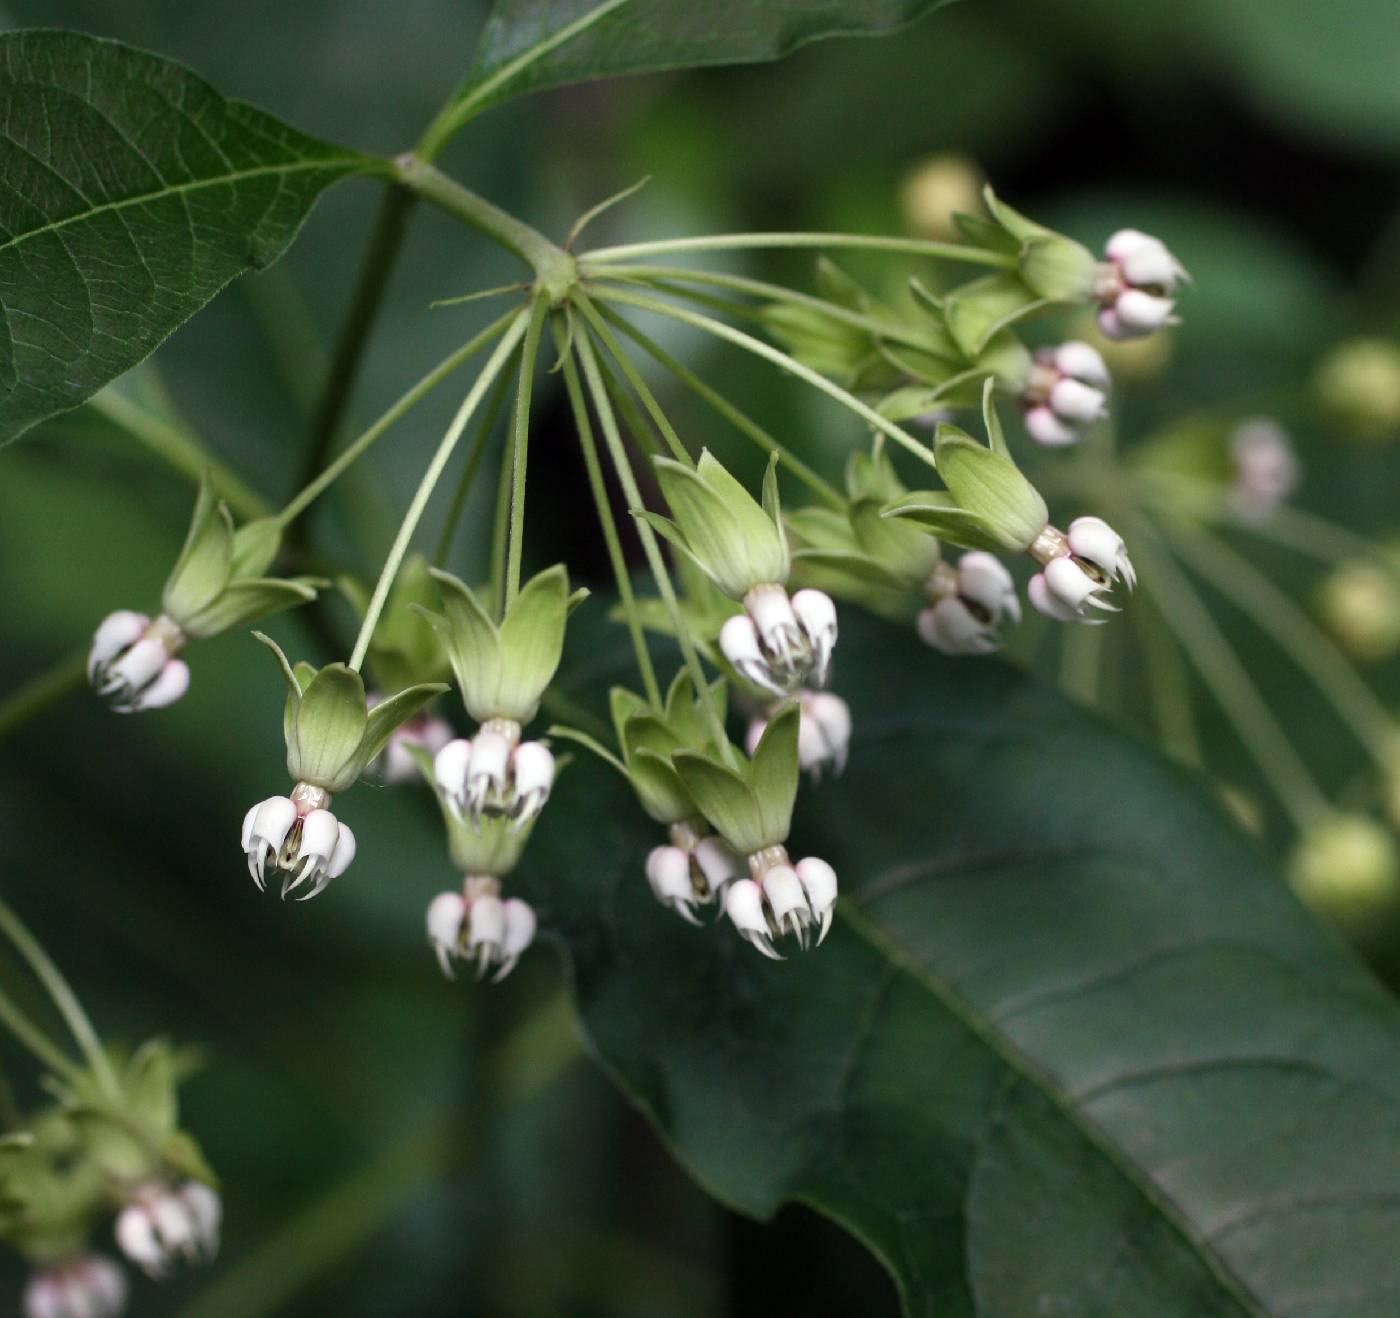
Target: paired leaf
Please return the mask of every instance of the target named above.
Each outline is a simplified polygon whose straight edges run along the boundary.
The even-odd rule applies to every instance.
[[[908,1314],[1276,1315],[1377,1318],[1393,1315],[1400,1239],[1400,1011],[1336,939],[1319,930],[1201,787],[1161,759],[1003,665],[941,662],[905,631],[843,617],[841,676],[857,729],[847,774],[798,802],[792,855],[819,854],[836,866],[843,887],[836,926],[821,950],[771,966],[724,928],[693,930],[662,911],[647,893],[643,859],[656,837],[612,775],[583,775],[557,792],[524,887],[571,949],[579,1012],[601,1061],[703,1185],[727,1203],[760,1218],[795,1200],[835,1217],[868,1244],[892,1272]]]
[[[260,110],[226,99],[177,63],[110,41],[55,30],[0,34],[0,170],[6,181],[0,207],[0,445],[46,417],[75,406],[142,359],[234,277],[273,262],[291,241],[320,192],[340,178],[379,167],[370,157],[307,137]]]

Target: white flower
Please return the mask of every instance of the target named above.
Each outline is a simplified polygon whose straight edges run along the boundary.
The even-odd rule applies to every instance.
[[[698,925],[699,921],[694,912],[692,904],[698,900],[692,880],[690,853],[672,844],[654,847],[648,855],[645,868],[648,883],[657,901],[692,924]]]
[[[308,900],[323,891],[330,881],[343,874],[355,857],[357,847],[353,832],[327,809],[331,796],[323,790],[303,783],[297,785],[290,797],[272,797],[250,808],[243,820],[241,839],[251,876],[262,890],[269,870],[283,872],[282,897],[306,883],[311,887],[298,900]]]
[[[1087,427],[1108,415],[1107,402],[1110,377],[1102,356],[1088,344],[1078,341],[1068,341],[1057,348],[1039,352],[1021,400],[1026,409],[1026,427],[1033,439],[1046,446],[1063,446],[1075,443]]]
[[[837,775],[844,771],[852,729],[852,721],[848,704],[840,697],[830,692],[798,690],[792,694],[800,706],[798,742],[799,767],[819,779],[824,768],[830,766]],[[750,722],[746,733],[745,744],[748,755],[752,756],[769,722],[785,702],[778,702],[769,708],[765,714],[755,716]]]
[[[184,643],[184,637],[171,621],[162,615],[153,622],[145,615],[124,610],[109,614],[95,631],[87,662],[87,678],[99,695],[108,700],[114,711],[126,713],[170,706],[188,691],[190,676],[187,664],[174,656]]]
[[[125,1311],[128,1288],[125,1275],[117,1264],[104,1256],[93,1254],[34,1273],[26,1286],[22,1306],[24,1318],[116,1318]]]
[[[940,562],[925,588],[933,603],[918,615],[918,633],[927,645],[949,655],[988,654],[1000,648],[1004,625],[1020,623],[1020,604],[1012,577],[1000,560],[987,551],[969,551],[961,556],[955,571]]]
[[[505,978],[534,939],[537,923],[532,907],[518,898],[501,899],[499,879],[492,876],[467,876],[460,892],[442,892],[429,903],[425,920],[427,936],[445,976],[453,978],[452,962],[457,958],[476,962],[478,980],[494,967],[493,983]]]
[[[753,877],[732,882],[725,892],[725,911],[741,936],[765,956],[782,960],[771,940],[785,934],[793,934],[805,951],[812,927],[818,925],[817,946],[824,940],[831,926],[837,894],[837,878],[831,866],[819,858],[809,857],[792,866],[783,847],[774,847],[748,858]]]
[[[701,834],[690,820],[671,824],[669,844],[655,847],[648,855],[645,868],[648,884],[657,901],[690,923],[698,925],[694,907],[719,900],[728,884],[746,872],[745,859],[717,834]]]
[[[1241,424],[1230,437],[1230,451],[1236,468],[1231,493],[1231,502],[1237,513],[1246,518],[1264,518],[1296,489],[1300,474],[1300,467],[1287,433],[1274,420],[1255,418]]]
[[[790,598],[782,586],[771,584],[754,587],[744,598],[745,613],[728,619],[720,631],[718,644],[725,657],[745,680],[776,695],[784,695],[805,684],[824,686],[838,633],[836,610],[831,598],[819,590],[803,589]]]
[[[534,742],[519,743],[519,724],[494,720],[480,729],[473,740],[457,739],[444,744],[434,758],[434,777],[443,799],[458,819],[469,818],[478,831],[483,817],[502,814],[510,818],[517,829],[525,826],[540,813],[549,797],[555,774],[555,760],[545,744]]]
[[[1190,278],[1182,266],[1159,239],[1132,229],[1123,229],[1112,235],[1106,246],[1106,264],[1100,267],[1097,292],[1101,306],[1098,316],[1099,329],[1110,339],[1121,340],[1148,335],[1165,325],[1174,323],[1174,296],[1178,283]]]
[[[217,1193],[201,1183],[188,1181],[177,1187],[156,1184],[137,1191],[118,1215],[114,1230],[116,1241],[123,1254],[154,1278],[164,1277],[177,1257],[183,1257],[187,1262],[210,1261],[217,1254],[222,1216],[222,1203]]]
[[[1135,587],[1136,574],[1121,537],[1104,520],[1094,517],[1081,517],[1072,522],[1067,534],[1047,526],[1029,552],[1044,565],[1028,584],[1028,595],[1034,608],[1057,621],[1104,622],[1090,613],[1091,608],[1114,613],[1118,610],[1105,596],[1120,579],[1130,591]]]
[[[444,719],[429,715],[420,715],[410,719],[395,729],[383,751],[366,769],[369,774],[376,775],[386,783],[395,784],[418,781],[420,776],[418,766],[409,748],[419,748],[430,756],[436,756],[453,738],[453,729]],[[377,693],[367,697],[367,707],[371,709],[383,701],[384,697]]]

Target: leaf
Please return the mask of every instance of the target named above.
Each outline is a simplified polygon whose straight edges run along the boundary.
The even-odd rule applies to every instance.
[[[497,0],[479,42],[473,68],[457,95],[480,106],[532,91],[595,79],[709,65],[759,62],[776,59],[811,41],[842,35],[876,34],[897,28],[940,6],[947,0],[712,0],[700,6],[666,0]]]
[[[703,1187],[743,1213],[768,1219],[786,1202],[805,1202],[844,1224],[890,1269],[909,1314],[1162,1316],[1275,1314],[1375,1318],[1393,1314],[1400,1233],[1400,1012],[1353,957],[1314,923],[1197,782],[1006,665],[938,660],[910,634],[851,614],[843,617],[839,675],[856,717],[850,764],[841,779],[801,793],[790,851],[829,859],[842,883],[836,926],[822,948],[771,967],[725,927],[691,930],[659,907],[645,890],[644,857],[660,831],[640,820],[611,775],[582,775],[556,793],[532,857],[530,898],[571,949],[578,1009],[597,1056]]]
[[[0,440],[5,444],[42,419],[76,405],[142,359],[234,277],[273,262],[290,243],[320,191],[344,176],[378,168],[372,158],[307,137],[256,108],[224,98],[181,65],[110,41],[55,30],[0,34],[0,170],[6,182],[0,204]]]

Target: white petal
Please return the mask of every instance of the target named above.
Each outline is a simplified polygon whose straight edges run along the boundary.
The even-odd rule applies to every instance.
[[[1050,591],[1044,573],[1037,573],[1028,581],[1027,594],[1031,604],[1038,612],[1056,621],[1065,622],[1075,621],[1078,617],[1077,612],[1066,605]]]
[[[317,809],[308,813],[303,820],[299,847],[295,861],[299,863],[308,860],[328,862],[334,853],[340,838],[338,821],[329,810]]]
[[[493,955],[499,948],[504,935],[505,925],[504,906],[500,898],[488,893],[474,898],[470,903],[468,915],[468,948],[474,952],[484,949]]]
[[[1117,577],[1125,548],[1122,538],[1110,525],[1098,517],[1086,516],[1075,519],[1068,528],[1067,537],[1070,549],[1075,555],[1092,563],[1112,579]]]
[[[155,679],[169,660],[169,655],[163,642],[153,638],[139,640],[105,670],[106,679],[102,687],[102,694],[135,694]]]
[[[672,909],[690,923],[698,923],[690,906],[696,899],[691,877],[690,857],[685,851],[675,846],[663,845],[655,848],[649,853],[646,863],[646,875],[654,895],[660,903]]]
[[[121,1252],[153,1277],[159,1277],[166,1267],[167,1258],[158,1238],[151,1217],[143,1206],[132,1204],[121,1211],[114,1224],[114,1237]]]
[[[813,651],[814,656],[813,677],[815,686],[825,686],[831,656],[838,638],[838,620],[835,604],[826,593],[813,589],[804,589],[797,592],[791,599],[792,609]]]
[[[87,663],[87,676],[90,681],[94,678],[97,669],[113,660],[119,653],[135,643],[149,626],[150,618],[146,615],[127,610],[119,610],[108,615],[97,628],[93,637]]]
[[[128,1289],[126,1277],[121,1268],[112,1260],[101,1255],[91,1255],[83,1264],[83,1278],[90,1296],[97,1301],[100,1318],[116,1318],[125,1308]]]
[[[723,839],[717,835],[710,835],[699,840],[692,851],[693,858],[712,896],[719,894],[727,884],[743,875],[747,868],[744,858]]]
[[[994,555],[986,551],[968,551],[960,557],[957,567],[958,594],[983,608],[995,622],[1003,612],[1019,611],[1013,578],[1004,564]]]
[[[852,731],[852,720],[849,707],[844,699],[830,692],[820,692],[807,696],[803,703],[805,713],[803,723],[809,718],[815,726],[825,751],[825,758],[831,761],[838,775],[844,769]],[[799,758],[801,737],[799,733]]]
[[[327,879],[334,879],[344,873],[354,859],[357,851],[357,843],[352,831],[347,825],[338,822],[338,834],[336,843],[327,867]]]
[[[987,654],[997,649],[995,634],[986,624],[976,617],[962,600],[955,596],[946,597],[921,615],[921,633],[928,644],[948,655]]]
[[[774,865],[764,873],[761,886],[773,913],[775,923],[782,930],[790,918],[800,927],[811,916],[807,900],[800,881],[794,869],[787,865]]]
[[[1104,390],[1110,386],[1111,376],[1102,355],[1088,343],[1072,340],[1061,344],[1054,351],[1054,362],[1059,371],[1065,375]]]
[[[785,688],[776,680],[760,647],[757,630],[752,620],[746,615],[735,615],[727,620],[721,629],[718,639],[719,648],[726,659],[747,682],[778,695],[785,695]]]
[[[1051,390],[1050,406],[1057,417],[1071,425],[1085,426],[1108,415],[1105,394],[1099,389],[1071,378],[1065,378],[1057,382]]]
[[[530,946],[535,936],[537,925],[536,917],[531,907],[521,899],[511,898],[504,902],[505,927],[502,942],[502,956],[512,962]]]
[[[725,912],[741,933],[761,933],[766,936],[768,929],[767,920],[763,910],[762,890],[753,879],[741,879],[728,886],[725,898]]]
[[[466,903],[461,893],[448,891],[437,895],[428,905],[425,918],[426,933],[444,974],[452,978],[450,959],[458,954],[463,921],[466,914]]]
[[[280,850],[297,817],[297,806],[287,797],[277,796],[268,799],[256,806],[251,826],[251,844],[260,840],[266,842],[273,852]]]
[[[1030,409],[1025,416],[1025,423],[1028,434],[1038,443],[1050,447],[1066,447],[1077,443],[1081,436],[1079,429],[1062,420],[1048,405],[1038,405]]]
[[[172,1192],[157,1196],[151,1205],[151,1215],[160,1240],[167,1253],[181,1252],[188,1256],[193,1254],[195,1247],[195,1225],[192,1214],[182,1199]]]
[[[1159,241],[1137,229],[1125,228],[1117,231],[1108,238],[1105,250],[1108,258],[1116,262],[1121,262],[1146,245],[1151,246]]]
[[[511,741],[501,733],[487,729],[480,731],[471,743],[471,755],[466,774],[468,795],[479,809],[487,793],[504,794],[507,770],[512,749]]]
[[[68,1318],[68,1302],[64,1283],[54,1276],[46,1273],[36,1273],[30,1279],[23,1294],[22,1307],[24,1318]]]
[[[1179,266],[1165,245],[1156,239],[1146,238],[1120,257],[1117,263],[1125,281],[1134,287],[1157,286],[1169,292],[1174,288],[1178,275]]]
[[[751,592],[747,602],[751,617],[761,643],[769,654],[787,656],[800,642],[799,623],[792,604],[783,588],[774,587]]]
[[[511,757],[511,769],[515,794],[519,802],[519,813],[525,818],[533,817],[542,808],[550,793],[555,773],[555,760],[549,749],[539,742],[527,742],[517,746]]]
[[[179,1192],[190,1214],[194,1229],[195,1238],[205,1260],[212,1259],[218,1251],[223,1212],[221,1197],[210,1187],[197,1181],[189,1181],[182,1185]]]
[[[1096,320],[1101,333],[1107,338],[1113,341],[1123,341],[1135,335],[1122,325],[1115,309],[1111,306],[1102,308],[1097,314]]]
[[[435,754],[433,765],[435,783],[443,797],[460,811],[465,795],[466,776],[471,754],[472,744],[465,738],[450,741]]]
[[[131,712],[166,707],[176,702],[187,692],[190,682],[190,672],[187,664],[181,659],[171,658],[164,665],[158,676],[133,698],[130,706]]]
[[[1091,599],[1102,587],[1082,569],[1072,556],[1063,556],[1054,559],[1044,567],[1043,574],[1046,586],[1053,595],[1077,615],[1081,613]]]
[[[1158,296],[1135,289],[1128,289],[1116,299],[1114,306],[1119,337],[1128,337],[1148,335],[1170,322],[1175,303],[1169,298]]]
[[[817,857],[807,857],[797,863],[795,869],[814,915],[822,926],[818,939],[818,945],[823,941],[829,929],[838,890],[837,877],[833,868],[825,861]]]
[[[745,752],[751,759],[768,725],[769,720],[765,716],[755,715],[749,722],[745,736]]]

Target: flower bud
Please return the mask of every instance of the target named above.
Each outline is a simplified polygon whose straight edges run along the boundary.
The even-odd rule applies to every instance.
[[[696,900],[691,873],[691,859],[687,852],[676,846],[658,846],[649,853],[646,863],[646,875],[653,894],[659,902],[692,924],[700,924],[691,906]]]
[[[447,891],[439,894],[429,903],[425,918],[426,934],[444,975],[453,979],[452,960],[462,954],[460,949],[462,928],[466,913],[466,901],[460,892]]]
[[[1358,338],[1340,344],[1323,360],[1316,373],[1314,388],[1323,407],[1363,439],[1384,440],[1400,436],[1400,343],[1380,338]]]
[[[1242,423],[1230,437],[1230,452],[1236,469],[1230,497],[1236,513],[1248,519],[1263,518],[1287,498],[1297,486],[1300,474],[1299,465],[1287,433],[1273,420],[1257,418]]]
[[[221,1199],[212,1189],[191,1180],[177,1187],[155,1184],[137,1191],[118,1215],[114,1230],[117,1243],[122,1252],[150,1276],[157,1279],[166,1275],[177,1258],[183,1257],[187,1262],[210,1261],[217,1254],[222,1214]]]
[[[1373,819],[1361,814],[1335,813],[1311,826],[1297,842],[1287,870],[1291,884],[1308,905],[1355,933],[1366,933],[1376,920],[1393,911],[1400,897],[1400,863],[1393,834]]]
[[[88,657],[87,672],[90,683],[116,712],[128,713],[168,706],[183,696],[188,689],[190,677],[187,665],[175,655],[185,643],[185,636],[169,618],[161,614],[153,623],[145,615],[123,610],[110,614],[96,630]]]

